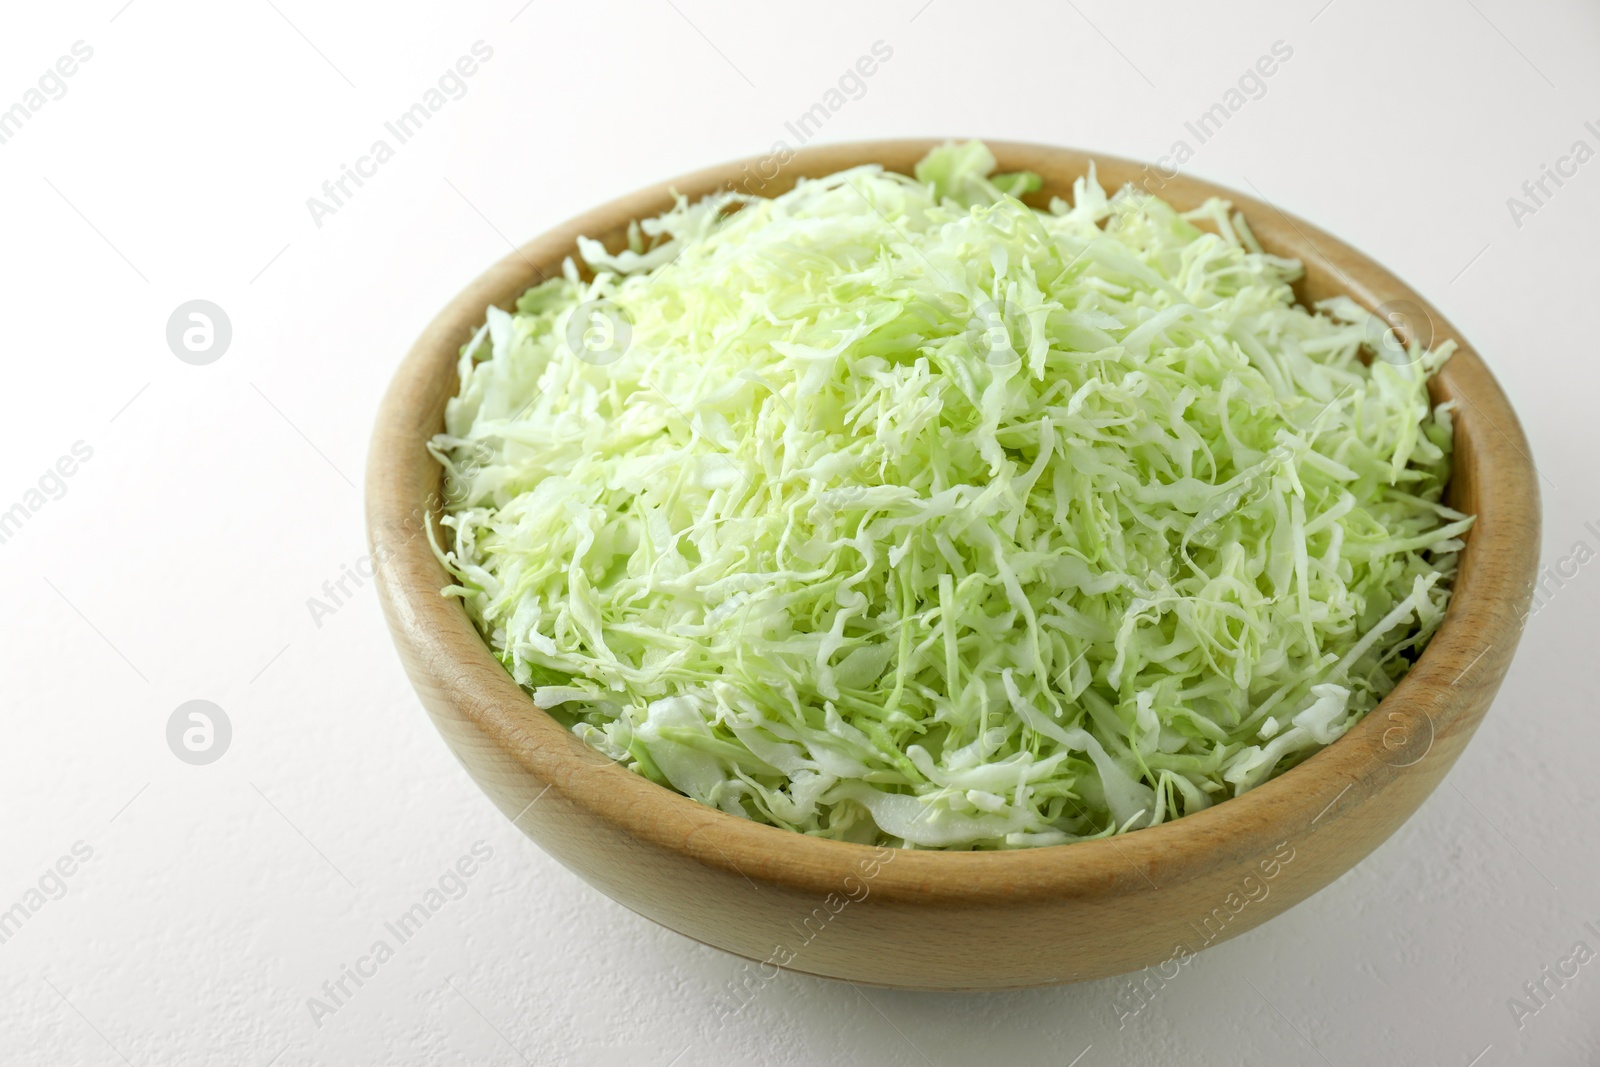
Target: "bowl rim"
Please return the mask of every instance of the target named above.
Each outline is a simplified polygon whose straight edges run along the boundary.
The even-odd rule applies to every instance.
[[[895,850],[893,863],[875,868],[873,895],[947,905],[1103,895],[1108,889],[1153,889],[1182,883],[1224,857],[1244,859],[1269,853],[1335,808],[1375,803],[1391,781],[1412,772],[1439,737],[1474,731],[1487,705],[1456,684],[1475,669],[1498,686],[1527,616],[1538,560],[1540,490],[1527,442],[1510,403],[1472,346],[1421,295],[1347,244],[1267,202],[1188,175],[1161,174],[1159,195],[1188,205],[1214,195],[1230,200],[1269,248],[1290,244],[1312,278],[1339,277],[1338,289],[1369,308],[1406,299],[1430,317],[1435,341],[1454,339],[1460,348],[1432,382],[1434,399],[1458,400],[1452,484],[1468,493],[1478,520],[1466,539],[1447,616],[1420,657],[1390,694],[1339,739],[1279,776],[1201,811],[1127,834],[1060,845],[989,851]],[[376,417],[365,486],[370,547],[386,615],[415,682],[448,688],[454,709],[550,791],[639,841],[742,877],[826,896],[878,854],[878,847],[818,838],[741,818],[698,803],[604,758],[537,706],[496,660],[457,599],[438,594],[450,579],[433,555],[421,519],[435,520],[442,469],[422,446],[442,425],[442,414],[419,410],[420,400],[437,396],[445,373],[454,383],[457,354],[491,303],[506,304],[572,252],[578,235],[614,235],[625,222],[660,212],[676,189],[692,199],[719,188],[787,188],[795,179],[878,161],[898,171],[947,137],[828,144],[726,162],[638,190],[568,220],[503,257],[452,299],[430,323],[397,371]],[[1152,173],[1153,166],[1099,152],[1019,142],[986,141],[1003,168],[1080,172],[1095,164],[1102,177]],[[1353,784],[1377,778],[1378,784],[1342,802]]]

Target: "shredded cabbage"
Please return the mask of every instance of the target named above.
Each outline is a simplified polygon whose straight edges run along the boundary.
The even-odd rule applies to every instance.
[[[977,142],[936,148],[909,178],[867,165],[806,182],[774,200],[722,192],[637,224],[619,255],[584,240],[581,259],[488,319],[459,358],[460,389],[431,448],[448,470],[441,556],[469,613],[507,670],[541,706],[600,751],[641,774],[727,812],[824,838],[935,848],[999,848],[1059,844],[1151,826],[1248,790],[1335,740],[1391,690],[1441,621],[1469,518],[1442,503],[1451,450],[1451,404],[1430,406],[1426,382],[1451,351],[1404,344],[1348,298],[1304,309],[1290,291],[1301,265],[1261,251],[1242,216],[1217,199],[1188,214],[1130,188],[1108,197],[1092,173],[1043,212],[1016,198],[1039,187],[1033,174],[996,175],[990,150]]]

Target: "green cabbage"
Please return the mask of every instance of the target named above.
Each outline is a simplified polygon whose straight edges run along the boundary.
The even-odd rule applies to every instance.
[[[699,801],[737,815],[825,838],[940,848],[1020,847],[1069,842],[1160,823],[1247,790],[1331,743],[1392,689],[1441,620],[1468,518],[1442,504],[1451,447],[1450,405],[1430,406],[1425,380],[1450,353],[1399,344],[1380,321],[1342,297],[1309,311],[1293,302],[1299,263],[1263,253],[1240,215],[1218,200],[1186,214],[1128,188],[1109,199],[1092,174],[1044,212],[1015,199],[1039,186],[1033,174],[996,175],[990,150],[978,142],[935,149],[910,178],[867,165],[808,182],[773,200],[722,192],[640,223],[619,255],[583,241],[581,259],[488,320],[460,357],[460,390],[434,443],[451,499],[437,551],[489,646],[536,702],[604,754]]]

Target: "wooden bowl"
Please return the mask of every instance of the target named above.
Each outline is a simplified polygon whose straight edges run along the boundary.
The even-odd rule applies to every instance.
[[[1194,815],[1115,838],[1027,850],[972,853],[881,849],[818,839],[744,820],[706,807],[629,772],[590,749],[537,707],[494,659],[458,600],[439,595],[448,578],[431,552],[424,528],[440,502],[442,470],[424,448],[457,388],[456,357],[492,303],[506,308],[543,273],[554,274],[582,234],[619,248],[628,222],[666,210],[673,189],[695,199],[724,186],[775,196],[796,182],[869,161],[906,174],[936,141],[902,140],[808,148],[792,155],[720,165],[635,193],[565,223],[500,261],[458,295],[427,328],[401,366],[378,413],[366,487],[370,542],[387,620],[411,681],[448,744],[490,798],[543,848],[594,886],[633,910],[696,940],[755,961],[724,1009],[731,1011],[782,966],[812,974],[895,987],[961,990],[1022,987],[1098,978],[1176,959],[1254,927],[1331,883],[1393,833],[1441,781],[1477,727],[1507,670],[1527,612],[1537,564],[1540,519],[1537,478],[1517,416],[1479,356],[1422,297],[1349,246],[1257,199],[1122,159],[1045,146],[992,142],[1001,170],[1032,169],[1045,179],[1035,204],[1063,195],[1093,162],[1108,189],[1136,181],[1183,209],[1220,195],[1240,207],[1266,249],[1304,262],[1303,300],[1344,292],[1368,308],[1398,307],[1438,342],[1453,338],[1461,348],[1431,385],[1435,400],[1458,400],[1452,502],[1475,515],[1447,617],[1418,662],[1384,701],[1336,743],[1276,779]]]

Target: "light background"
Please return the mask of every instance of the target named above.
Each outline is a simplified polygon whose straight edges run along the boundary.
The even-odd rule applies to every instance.
[[[543,855],[482,798],[436,736],[397,666],[370,583],[318,626],[306,602],[365,553],[359,485],[374,407],[398,358],[439,306],[487,263],[566,217],[642,185],[727,158],[761,153],[880,39],[894,54],[818,138],[966,134],[1059,143],[1152,160],[1280,39],[1294,55],[1184,169],[1262,195],[1347,239],[1407,278],[1473,339],[1521,411],[1544,480],[1546,564],[1600,544],[1594,332],[1600,161],[1592,161],[1518,227],[1505,201],[1580,138],[1600,148],[1600,10],[1585,2],[1315,0],[1145,4],[824,3],[759,7],[718,0],[331,5],[295,0],[100,0],[8,7],[0,17],[0,109],[81,39],[94,55],[0,151],[7,435],[0,457],[0,511],[81,440],[94,454],[1,550],[5,732],[0,751],[0,910],[81,840],[94,854],[0,951],[0,1062],[8,1065],[711,1064],[1581,1064],[1600,1048],[1600,962],[1588,964],[1519,1029],[1506,1002],[1600,927],[1596,688],[1600,567],[1580,567],[1533,619],[1495,708],[1447,782],[1394,838],[1336,884],[1272,923],[1205,953],[1119,1029],[1126,979],[1003,995],[914,995],[784,975],[725,1028],[711,1010],[742,964],[627,913]],[[467,889],[320,1028],[305,1003],[478,840],[494,851]],[[319,229],[304,204],[479,39],[495,50],[468,87]],[[167,718],[189,699],[214,700],[232,720],[232,747],[212,766],[188,767],[167,749]],[[200,297],[227,310],[234,340],[211,366],[180,363],[164,342],[172,309]]]

